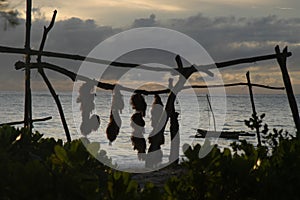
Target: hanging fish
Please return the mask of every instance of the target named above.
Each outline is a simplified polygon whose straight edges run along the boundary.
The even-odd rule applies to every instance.
[[[155,94],[153,104],[152,102],[151,115],[151,125],[154,129],[158,124],[159,120],[160,122],[161,115],[162,115],[164,111],[163,104],[159,95]]]
[[[111,145],[113,141],[115,141],[119,133],[120,128],[122,123],[119,113],[119,112],[122,113],[122,111],[124,108],[124,102],[122,94],[121,94],[119,89],[116,86],[114,90],[113,89],[112,102],[111,109],[110,120],[107,127],[106,131],[107,137],[110,142],[109,144]]]
[[[98,115],[94,114],[90,117],[89,122],[89,126],[90,126],[92,131],[97,131],[100,125],[100,117]]]
[[[92,132],[98,130],[98,129],[100,125],[100,118],[99,116],[94,114],[95,115],[90,116],[92,112],[95,108],[94,97],[95,99],[95,94],[93,93],[94,87],[95,85],[91,82],[87,82],[83,84],[82,84],[80,88],[79,89],[79,96],[77,99],[77,103],[81,103],[80,109],[81,109],[82,118],[82,122],[80,127],[81,133],[85,136],[86,136]]]
[[[152,104],[151,115],[151,125],[153,128],[152,132],[149,134],[149,138],[148,138],[150,145],[147,156],[145,166],[151,168],[158,165],[158,164],[162,162],[162,158],[163,154],[161,150],[161,145],[164,144],[164,128],[163,130],[164,123],[166,119],[166,115],[164,111],[163,104],[159,95],[156,94],[154,97],[154,100]]]
[[[144,98],[141,94],[137,93],[135,93],[135,94],[131,96],[130,103],[132,105],[132,109],[134,109],[139,112],[141,112],[143,117],[145,116],[146,112],[147,105]]]
[[[95,108],[94,99],[95,95],[96,94],[92,93],[94,89],[94,84],[90,82],[85,82],[87,83],[83,83],[79,89],[79,96],[77,99],[77,103],[81,103],[81,107],[80,108],[82,112],[82,113],[86,113],[90,114]]]
[[[89,118],[82,121],[80,128],[81,132],[84,136],[86,136],[93,131],[97,131],[100,125],[100,117],[97,115],[95,114],[93,115]]]
[[[112,105],[111,109],[114,110],[116,110],[120,112],[121,114],[122,112],[122,111],[124,108],[124,103],[123,96],[120,91],[119,88],[115,87],[115,89],[113,91],[112,101]]]
[[[154,99],[152,106],[151,113],[151,126],[153,127],[153,131],[150,133],[149,138],[149,143],[153,146],[148,150],[151,151],[151,149],[155,150],[160,149],[160,145],[164,144],[164,132],[163,127],[167,117],[163,107],[163,104],[159,95],[155,94]]]
[[[107,127],[106,132],[107,137],[110,142],[109,144],[111,145],[112,142],[116,140],[117,136],[118,136],[121,125],[122,122],[120,117],[118,111],[114,110],[112,110],[110,116],[110,120]]]
[[[133,147],[133,149],[138,151],[138,156],[139,160],[145,160],[146,146],[146,141],[143,135],[144,131],[145,132],[144,128],[145,124],[142,113],[141,112],[137,112],[133,114],[131,118],[131,124],[130,124],[133,129],[131,139]]]

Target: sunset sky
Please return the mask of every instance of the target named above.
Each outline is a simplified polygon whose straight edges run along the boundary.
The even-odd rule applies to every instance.
[[[200,43],[216,62],[220,62],[237,58],[254,56],[274,53],[274,48],[278,43],[282,49],[287,44],[293,55],[289,60],[288,65],[295,92],[300,94],[300,14],[300,3],[296,0],[250,0],[241,1],[235,0],[188,0],[184,1],[172,0],[145,0],[141,1],[135,0],[74,0],[70,1],[64,0],[35,0],[33,4],[32,48],[38,48],[42,33],[43,26],[48,24],[54,9],[58,10],[56,23],[48,38],[45,50],[86,55],[100,42],[117,33],[136,27],[154,26],[172,29],[186,34]],[[282,86],[282,80],[279,68],[275,61],[268,61],[234,67],[220,70],[225,83],[240,82],[245,82],[245,73],[250,69],[253,82],[277,86]],[[0,54],[1,63],[0,90],[23,90],[24,73],[14,70],[14,63],[18,60],[23,60],[22,56],[18,55]],[[0,46],[24,47],[24,22],[25,0],[12,0],[11,7],[20,11],[20,25],[13,27],[6,27],[2,18],[0,24]],[[56,88],[66,91],[71,91],[73,84],[66,78],[51,72],[48,73],[55,83]],[[48,59],[47,61],[64,66],[75,71],[81,63],[78,62],[67,62],[55,59]],[[33,88],[37,90],[44,89],[38,74],[33,70],[32,74]],[[227,92],[244,93],[246,88],[235,88]],[[262,91],[257,92],[268,93],[270,91]]]

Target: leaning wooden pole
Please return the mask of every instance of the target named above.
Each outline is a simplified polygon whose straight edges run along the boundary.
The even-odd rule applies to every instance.
[[[275,47],[275,51],[277,55],[277,61],[280,67],[282,74],[283,80],[286,90],[286,92],[288,99],[290,107],[293,117],[296,129],[297,129],[297,137],[300,138],[300,120],[298,108],[296,100],[294,94],[288,71],[286,63],[288,55],[288,49],[286,46],[281,54],[280,49],[278,45]]]
[[[250,78],[250,73],[249,70],[246,74],[248,86],[249,89],[250,99],[252,107],[253,117],[256,122],[258,119],[256,110],[253,96],[252,86]],[[257,123],[255,126],[257,136],[258,146],[261,146],[261,139],[260,135],[259,126]]]
[[[61,119],[65,132],[67,139],[68,142],[71,142],[71,138],[70,134],[65,117],[62,106],[60,102],[59,98],[51,84],[49,80],[44,72],[43,68],[39,69],[39,73],[40,73],[50,92],[54,99],[57,105]]]
[[[38,71],[42,77],[48,88],[57,105],[61,119],[65,132],[67,139],[68,142],[71,142],[71,138],[67,123],[65,117],[61,103],[59,99],[59,97],[56,93],[52,85],[46,75],[41,65],[41,59],[42,55],[41,52],[43,51],[48,34],[52,28],[53,28],[57,12],[56,10],[55,10],[51,21],[48,27],[44,27],[44,29],[43,36],[41,41],[39,50],[40,52],[38,55],[37,61],[39,65]]]
[[[24,127],[29,129],[30,133],[32,130],[32,105],[31,94],[30,75],[30,49],[31,27],[31,18],[32,2],[31,0],[27,0],[26,7],[26,27],[25,46],[25,50],[26,54],[25,59],[26,66],[25,71],[25,97],[24,116]]]

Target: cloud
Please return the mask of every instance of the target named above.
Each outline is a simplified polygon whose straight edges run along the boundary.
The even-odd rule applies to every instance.
[[[74,18],[56,22],[54,27],[49,35],[44,50],[86,55],[100,42],[119,31],[118,29],[113,29],[107,26],[97,26],[93,20],[83,20],[76,18]],[[24,74],[20,71],[15,71],[14,66],[15,62],[19,60],[24,60],[23,55],[7,54],[0,54],[1,65],[0,82],[0,89],[13,90],[18,90],[22,89]],[[3,46],[19,47],[20,48],[24,47],[24,37],[25,33],[24,20],[20,19],[20,25],[15,27],[10,27],[6,30],[0,29],[0,45]],[[44,25],[48,25],[50,23],[42,19],[33,22],[32,26],[31,45],[33,49],[38,49],[42,35]],[[43,61],[54,63],[58,65],[64,66],[68,69],[76,72],[81,63],[77,61],[69,61],[52,58],[44,58]],[[67,80],[68,78],[53,72],[47,70],[47,74],[54,80]],[[33,69],[32,76],[33,81],[39,79],[39,75]],[[35,61],[36,57],[32,57],[32,61]],[[67,90],[72,87],[66,86]],[[0,27],[2,27],[1,22]]]
[[[186,19],[174,19],[170,21],[167,27],[180,31],[194,38],[195,39],[208,49],[219,58],[224,59],[224,56],[228,58],[230,53],[239,56],[249,55],[249,51],[255,50],[258,54],[270,48],[271,45],[273,49],[275,43],[294,45],[296,49],[299,44],[298,32],[300,31],[299,23],[299,19],[296,18],[292,19],[281,19],[274,15],[260,18],[247,18],[225,17],[219,17],[213,18],[205,17],[201,14],[190,17]],[[216,52],[217,50],[222,52]]]
[[[196,14],[200,12],[212,17],[217,16],[225,16],[229,15],[249,17],[257,16],[259,17],[264,16],[267,14],[275,14],[285,18],[289,17],[298,17],[300,6],[299,2],[295,0],[288,0],[284,1],[280,0],[245,0],[241,1],[237,0],[189,0],[185,1],[175,0],[95,0],[86,0],[83,2],[80,0],[65,1],[57,0],[43,0],[39,1],[34,1],[34,7],[39,8],[49,20],[54,9],[59,10],[58,19],[63,20],[67,19],[71,16],[83,19],[94,19],[98,24],[118,27],[128,25],[137,18],[145,17],[154,12],[158,18],[164,20],[171,17],[184,18]],[[24,9],[26,1],[18,0],[16,1],[11,1],[12,6],[17,9],[25,15]]]
[[[215,61],[224,61],[239,58],[274,53],[274,48],[278,43],[282,48],[287,44],[293,55],[289,60],[288,64],[292,79],[297,85],[300,79],[295,76],[299,75],[300,51],[300,40],[299,36],[300,28],[300,18],[283,18],[273,15],[262,17],[245,18],[232,16],[210,17],[198,14],[193,16],[185,18],[175,18],[167,20],[158,20],[154,14],[147,18],[139,18],[133,21],[130,27],[158,26],[173,29],[186,34],[202,44]],[[102,41],[111,36],[126,29],[124,28],[114,28],[111,26],[100,26],[93,20],[85,20],[77,18],[71,18],[69,19],[57,21],[47,40],[45,50],[87,55],[92,49]],[[253,80],[263,83],[270,84],[282,84],[277,80],[281,80],[279,68],[275,60],[273,61],[260,62],[257,64],[246,64],[221,70],[225,82],[238,81],[243,81],[245,72],[251,69],[253,76]],[[18,88],[22,88],[24,75],[22,72],[14,70],[14,62],[24,58],[20,55],[14,55],[0,54],[1,64],[1,68],[0,81],[1,85],[0,89],[10,88],[14,89]],[[7,30],[0,29],[1,36],[0,41],[1,45],[20,47],[24,47],[24,21],[21,20],[21,25]],[[49,24],[44,18],[33,21],[32,32],[32,47],[37,49],[42,35],[43,26]],[[65,66],[72,71],[76,71],[81,63],[77,61],[66,61],[58,59],[53,59],[45,58],[44,60],[58,65]],[[68,79],[53,72],[47,72],[51,78],[60,81]],[[33,79],[37,79],[38,75],[33,71]]]
[[[148,17],[150,18],[142,18],[134,20],[134,22],[132,26],[132,27],[136,28],[134,27],[151,27],[155,26],[157,22],[156,23],[155,17],[157,17],[153,14],[152,14]]]

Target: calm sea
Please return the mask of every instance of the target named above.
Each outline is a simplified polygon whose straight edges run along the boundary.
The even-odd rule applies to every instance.
[[[124,94],[125,107],[121,115],[122,125],[119,135],[117,139],[112,146],[108,145],[105,132],[110,112],[111,92],[98,92],[95,100],[96,106],[96,113],[100,116],[101,120],[100,128],[96,132],[92,132],[87,138],[91,141],[95,141],[100,142],[101,148],[106,150],[109,156],[113,157],[113,161],[124,167],[134,164],[143,164],[135,158],[137,158],[136,153],[132,149],[130,138],[131,133],[130,118],[133,112],[129,104],[129,94]],[[213,123],[207,100],[205,95],[194,96],[189,94],[183,94],[179,96],[176,105],[176,109],[179,113],[180,133],[181,144],[188,143],[188,144],[203,143],[204,139],[195,139],[191,137],[196,133],[195,129],[212,127]],[[220,97],[210,97],[213,104],[213,108],[217,123],[224,123],[223,130],[242,130],[252,132],[244,124],[244,120],[249,118],[252,112],[249,97],[248,95],[227,95],[226,100],[227,110],[224,114],[224,108],[219,106],[218,101],[224,103],[224,99]],[[266,113],[265,122],[268,123],[270,128],[284,129],[290,132],[295,132],[292,116],[286,95],[255,95],[255,103],[258,114]],[[56,105],[48,92],[33,93],[33,118],[39,118],[53,116],[52,120],[45,122],[38,122],[34,124],[34,129],[48,137],[60,138],[65,140],[65,136]],[[24,97],[23,93],[13,92],[0,92],[0,123],[15,121],[19,121],[23,119],[23,113]],[[72,93],[60,93],[59,97],[63,106],[68,125],[73,139],[83,137],[78,132],[75,123],[80,123],[81,117],[77,111],[72,112]],[[145,138],[147,138],[151,130],[150,121],[150,109],[153,96],[147,96],[146,99],[148,106],[146,117]],[[170,141],[168,127],[165,134],[166,143],[163,147],[164,159],[167,162],[170,149]],[[219,139],[215,141],[220,147],[227,147],[233,140]],[[249,142],[256,144],[256,137],[245,137]],[[296,96],[299,107],[300,101],[300,95]],[[162,100],[165,102],[167,96],[162,96]]]

